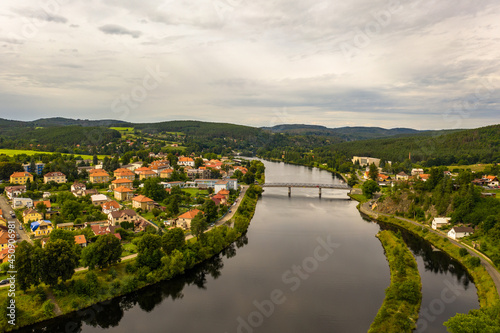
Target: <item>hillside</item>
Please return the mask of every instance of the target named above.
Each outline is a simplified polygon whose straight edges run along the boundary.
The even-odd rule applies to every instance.
[[[400,128],[386,129],[378,127],[351,127],[329,128],[324,126],[316,125],[292,124],[284,124],[282,125],[278,125],[271,127],[264,127],[261,129],[274,133],[286,133],[294,135],[313,135],[335,137],[343,141],[349,141],[362,140],[393,136],[415,134],[421,133],[426,131],[420,131],[408,128]]]
[[[412,162],[427,161],[427,166],[438,165],[448,165],[457,163],[466,164],[472,164],[480,162],[500,162],[500,125],[494,125],[476,129],[447,132],[442,131],[421,133],[417,135],[350,142],[341,143],[331,148],[340,151],[348,156],[375,156],[386,160],[395,161],[402,161],[408,158],[409,154],[411,153]]]

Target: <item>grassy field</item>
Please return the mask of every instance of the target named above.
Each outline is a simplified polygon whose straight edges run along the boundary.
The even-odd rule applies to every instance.
[[[12,156],[21,154],[25,154],[29,156],[31,156],[37,154],[55,154],[55,152],[36,151],[32,150],[27,150],[7,149],[0,149],[0,155],[4,154],[8,156]],[[92,159],[93,157],[94,156],[90,155],[75,154],[75,156],[80,156],[84,159]],[[99,160],[100,159],[105,159],[103,158],[107,156],[105,155],[98,155]],[[71,155],[69,154],[62,154],[65,155]]]
[[[490,166],[491,168],[492,164],[475,164],[473,165],[461,165],[457,166],[455,165],[447,166],[449,170],[458,169],[462,170],[465,169],[469,169],[472,171],[476,172],[480,172],[484,171],[485,168],[489,166]]]

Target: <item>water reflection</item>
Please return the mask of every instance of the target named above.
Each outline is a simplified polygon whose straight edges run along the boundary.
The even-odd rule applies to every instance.
[[[135,292],[106,301],[78,311],[74,313],[60,317],[44,322],[23,328],[14,332],[69,332],[73,333],[82,332],[82,323],[94,327],[99,327],[104,329],[118,326],[123,317],[125,312],[137,306],[144,312],[150,312],[157,306],[167,299],[174,301],[184,298],[183,289],[191,285],[195,285],[198,289],[207,290],[207,276],[211,277],[215,280],[221,276],[224,265],[223,257],[228,259],[234,257],[237,252],[236,248],[241,248],[248,244],[248,237],[244,235],[219,254],[188,271],[182,276],[147,287]]]

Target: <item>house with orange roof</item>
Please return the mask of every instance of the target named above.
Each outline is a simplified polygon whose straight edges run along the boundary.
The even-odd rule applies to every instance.
[[[154,177],[158,177],[158,174],[155,172],[151,170],[147,170],[149,171],[144,171],[140,172],[139,177],[140,180],[143,180]]]
[[[9,248],[8,247],[9,235],[7,231],[0,230],[0,251],[2,251]]]
[[[499,179],[495,176],[489,175],[484,177],[483,176],[483,180],[486,185],[490,187],[495,187],[499,186]]]
[[[195,165],[194,159],[190,157],[188,157],[180,156],[177,162],[178,165],[183,166],[189,166],[194,167]]]
[[[151,170],[154,171],[159,174],[161,171],[166,169],[170,168],[170,164],[169,161],[165,160],[156,160],[158,161],[153,161],[150,166]]]
[[[102,209],[102,211],[104,214],[108,214],[111,212],[120,210],[121,207],[119,203],[113,200],[104,203],[101,205]]]
[[[177,226],[181,226],[185,229],[190,229],[191,224],[192,220],[200,213],[203,214],[205,213],[200,210],[196,209],[194,209],[180,215],[177,220]]]
[[[8,262],[9,258],[8,252],[8,248],[5,249],[0,251],[0,263],[3,263]]]
[[[30,182],[33,182],[33,176],[31,173],[22,171],[24,172],[14,172],[10,177],[10,183],[17,184],[22,184],[22,185],[26,184],[27,181],[30,180]]]
[[[118,200],[122,201],[126,201],[132,199],[133,195],[134,195],[132,189],[121,186],[114,189],[114,197]]]
[[[110,177],[108,173],[104,170],[100,169],[96,169],[96,171],[91,173],[89,177],[90,178],[90,182],[95,183],[106,183],[110,181]]]
[[[132,198],[132,207],[137,209],[141,209],[144,211],[148,211],[154,208],[154,200],[151,199],[143,195],[139,195],[137,196]]]
[[[425,182],[429,179],[430,175],[431,174],[418,174],[417,177],[421,180]]]
[[[114,189],[121,186],[124,187],[131,189],[133,188],[133,181],[127,178],[120,178],[112,181],[110,187],[112,189]]]
[[[127,179],[131,181],[135,180],[135,173],[128,169],[122,168],[120,168],[114,171],[114,176],[117,180],[120,179]]]
[[[168,168],[167,169],[163,169],[160,173],[160,178],[166,178],[166,179],[170,178],[174,170],[175,169]]]
[[[227,197],[221,194],[217,194],[213,196],[212,195],[211,200],[217,205],[223,205],[227,203]]]
[[[87,241],[85,237],[85,235],[76,235],[75,237],[74,235],[75,241],[75,243],[83,248],[87,246]]]
[[[151,168],[149,167],[140,167],[134,170],[135,174],[140,175],[142,172],[147,171],[151,171]]]

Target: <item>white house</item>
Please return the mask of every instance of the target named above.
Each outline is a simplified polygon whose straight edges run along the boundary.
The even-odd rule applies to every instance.
[[[455,239],[460,238],[471,235],[473,233],[473,229],[470,227],[453,227],[448,233],[448,237]]]
[[[29,208],[33,207],[33,200],[29,198],[20,198],[16,197],[12,199],[12,206],[14,209],[25,208],[23,207]]]
[[[98,206],[103,204],[107,202],[108,201],[108,197],[106,195],[102,194],[96,194],[91,196],[91,200],[93,204],[93,205]]]
[[[411,170],[411,174],[412,176],[419,175],[424,173],[424,170],[420,168],[415,168]]]
[[[404,172],[401,172],[396,175],[396,180],[408,180],[409,176]]]
[[[217,193],[221,190],[226,189],[226,190],[229,189],[228,186],[228,181],[226,180],[222,180],[215,183],[214,188],[214,192]]]
[[[432,224],[432,229],[436,230],[436,229],[441,227],[450,223],[450,219],[452,219],[447,217],[443,218],[441,217],[437,217],[433,219]]]

